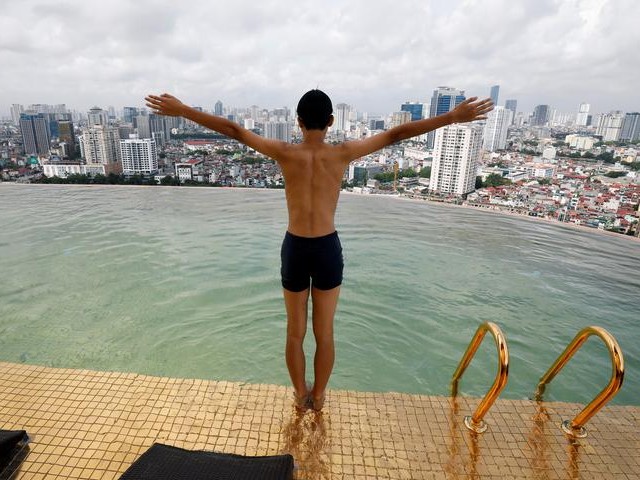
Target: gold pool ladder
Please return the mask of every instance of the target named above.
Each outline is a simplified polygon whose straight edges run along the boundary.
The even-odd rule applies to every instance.
[[[564,432],[572,437],[583,438],[587,436],[587,432],[584,426],[610,399],[617,394],[622,385],[624,376],[624,360],[621,348],[615,338],[605,329],[595,326],[590,326],[581,330],[540,380],[535,393],[536,400],[541,401],[547,384],[554,378],[590,336],[595,335],[603,340],[609,351],[612,363],[612,376],[608,385],[572,420],[564,420],[561,425]]]
[[[465,416],[464,421],[466,427],[471,430],[477,433],[483,433],[487,428],[487,424],[484,422],[483,417],[495,401],[506,384],[508,377],[508,371],[509,357],[506,339],[500,328],[495,323],[489,322],[485,322],[478,327],[453,376],[451,386],[451,394],[454,398],[457,394],[459,380],[470,363],[481,343],[487,331],[491,332],[496,344],[498,355],[498,371],[493,384],[481,402],[472,416]]]

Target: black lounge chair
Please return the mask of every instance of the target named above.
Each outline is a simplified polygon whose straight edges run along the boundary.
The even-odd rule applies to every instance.
[[[5,480],[12,477],[28,452],[28,446],[29,438],[25,430],[14,431],[0,430],[0,480]]]
[[[228,480],[291,480],[293,476],[294,461],[292,455],[253,457],[204,451],[191,451],[156,443],[138,458],[120,478],[120,480]]]

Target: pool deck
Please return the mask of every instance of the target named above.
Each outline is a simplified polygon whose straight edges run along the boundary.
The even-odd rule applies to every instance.
[[[476,407],[479,399],[386,393],[373,393],[330,390],[323,413],[296,414],[292,402],[292,389],[281,386],[156,377],[134,374],[61,369],[0,362],[0,429],[26,429],[31,436],[30,450],[15,479],[117,479],[154,441],[194,450],[209,450],[247,455],[293,454],[297,465],[295,479],[444,479],[453,478],[566,479],[640,479],[640,407],[607,406],[587,424],[588,437],[570,441],[558,426],[562,419],[571,419],[583,406],[575,404],[551,402],[540,405],[532,401],[498,400],[485,417],[490,429],[480,435],[469,432],[461,420]]]

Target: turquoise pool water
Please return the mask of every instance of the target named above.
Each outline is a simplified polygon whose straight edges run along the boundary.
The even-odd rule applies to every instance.
[[[279,278],[279,250],[286,225],[284,191],[141,187],[23,186],[0,183],[0,360],[53,366],[139,372],[149,374],[267,383],[289,384],[283,357],[285,321]],[[600,325],[616,335],[625,355],[627,371],[624,385],[614,403],[640,405],[638,372],[639,356],[640,242],[480,211],[389,198],[342,195],[336,216],[346,261],[344,285],[336,319],[337,360],[330,386],[342,389],[447,394],[452,373],[478,325],[487,319],[500,324],[507,338],[511,356],[510,375],[504,398],[530,398],[539,378],[583,326]],[[545,398],[586,403],[607,383],[611,369],[606,347],[592,338],[552,383]],[[488,336],[460,384],[464,394],[482,395],[491,383],[496,370],[495,347]],[[312,355],[312,338],[308,338],[307,353]]]

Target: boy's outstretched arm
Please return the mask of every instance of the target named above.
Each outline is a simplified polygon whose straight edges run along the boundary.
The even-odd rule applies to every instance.
[[[406,123],[366,139],[346,142],[339,147],[342,152],[341,158],[347,163],[351,161],[374,152],[399,141],[414,137],[453,123],[461,123],[487,119],[486,114],[494,108],[491,99],[477,100],[476,96],[461,102],[453,111],[434,117]]]
[[[234,139],[276,160],[282,159],[282,152],[287,148],[289,144],[285,142],[267,139],[256,134],[225,118],[201,112],[184,104],[179,100],[171,95],[165,93],[159,96],[153,95],[145,96],[146,105],[158,114],[170,116],[181,116],[212,130]]]

